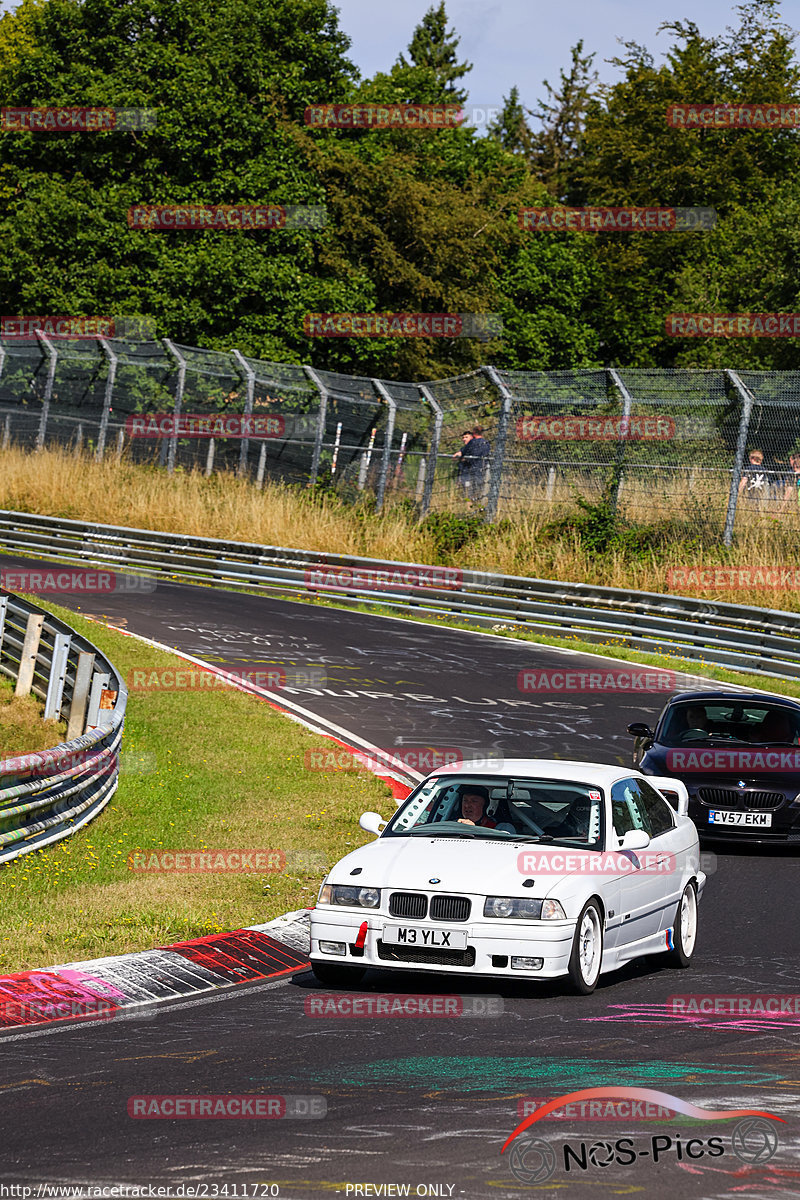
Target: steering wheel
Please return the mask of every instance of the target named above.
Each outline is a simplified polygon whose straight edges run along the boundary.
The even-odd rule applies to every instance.
[[[684,742],[691,739],[696,740],[698,733],[703,738],[709,738],[709,731],[697,728],[693,728],[685,731],[680,737],[680,741]]]

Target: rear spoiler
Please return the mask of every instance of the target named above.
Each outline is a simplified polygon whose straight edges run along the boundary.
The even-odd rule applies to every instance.
[[[689,796],[687,786],[680,780],[669,777],[656,777],[647,775],[647,780],[659,790],[672,807],[677,809],[678,814],[682,816],[688,815]]]

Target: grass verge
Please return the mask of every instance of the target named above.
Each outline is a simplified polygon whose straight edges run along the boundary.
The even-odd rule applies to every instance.
[[[367,772],[320,772],[304,769],[304,752],[323,741],[257,698],[234,690],[133,694],[129,699],[120,785],[114,799],[97,820],[64,841],[0,867],[0,972],[7,973],[61,962],[129,952],[268,920],[282,912],[313,904],[324,870],[350,849],[371,840],[356,825],[362,811],[375,808],[388,815],[395,806],[387,786]],[[139,849],[218,849],[278,849],[286,855],[287,867],[277,874],[146,874],[130,870],[127,856]],[[135,667],[158,670],[176,666],[176,659],[56,606],[47,607],[103,649],[124,676]]]
[[[0,760],[49,748],[57,745],[65,739],[66,722],[51,720],[43,721],[44,704],[34,696],[14,697],[14,683],[5,676],[0,676]]]

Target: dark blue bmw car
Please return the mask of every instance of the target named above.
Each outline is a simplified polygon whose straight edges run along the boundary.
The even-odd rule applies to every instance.
[[[800,843],[800,703],[784,698],[719,690],[682,693],[669,700],[652,731],[644,721],[630,724],[627,731],[635,737],[633,764],[646,774],[682,779],[689,791],[689,813],[701,838],[762,843]]]

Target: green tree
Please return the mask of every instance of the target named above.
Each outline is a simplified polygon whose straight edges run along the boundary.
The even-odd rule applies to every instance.
[[[436,6],[429,9],[415,30],[408,48],[409,61],[401,54],[396,65],[402,70],[414,69],[418,72],[425,72],[438,89],[440,101],[464,103],[467,93],[456,85],[472,68],[472,63],[459,62],[458,57],[459,38],[453,29],[448,30],[446,8],[443,0]],[[416,96],[411,99],[418,101],[424,97]]]
[[[318,289],[316,256],[325,232],[159,232],[128,229],[127,209],[140,203],[324,203],[325,197],[285,128],[287,119],[300,120],[306,104],[344,98],[357,73],[346,57],[348,42],[326,0],[223,0],[213,7],[191,0],[50,0],[26,5],[2,20],[6,36],[0,39],[0,89],[7,105],[78,105],[158,108],[157,128],[137,133],[5,133],[0,136],[0,227],[6,252],[0,264],[0,279],[9,312],[146,313],[154,317],[160,334],[209,346],[235,344],[266,357],[296,359],[304,342],[302,319]],[[20,28],[33,47],[31,54],[14,52],[13,30]]]
[[[800,169],[800,141],[791,129],[673,129],[665,122],[668,105],[694,103],[789,101],[797,94],[800,69],[792,51],[792,33],[780,21],[777,0],[755,0],[739,8],[739,27],[714,38],[703,37],[692,22],[677,22],[662,27],[675,38],[663,65],[656,67],[648,50],[630,42],[618,64],[626,74],[619,83],[603,88],[589,106],[580,156],[572,162],[569,200],[576,204],[713,207],[720,221],[716,234],[686,232],[594,235],[599,281],[591,299],[595,326],[602,333],[603,359],[608,363],[669,366],[679,361],[704,361],[715,353],[700,338],[685,342],[664,336],[666,315],[695,304],[694,311],[738,311],[742,290],[733,286],[737,263],[722,271],[715,247],[730,243],[725,227],[729,219],[740,222],[742,213],[770,207],[776,187]],[[771,268],[754,244],[747,251],[747,262],[758,263],[762,281]],[[752,352],[738,342],[726,346],[729,365]]]
[[[518,88],[513,86],[508,97],[504,97],[502,109],[497,119],[488,125],[488,134],[502,145],[505,150],[527,156],[532,155],[533,136],[525,118],[525,111],[520,101]]]
[[[559,87],[555,88],[545,79],[544,84],[547,96],[530,114],[540,122],[540,128],[533,137],[530,156],[533,174],[544,183],[552,197],[562,201],[567,199],[571,177],[571,169],[581,156],[583,132],[587,113],[597,86],[597,72],[592,69],[594,54],[583,54],[583,39],[571,49],[571,65],[567,74],[561,69]]]

